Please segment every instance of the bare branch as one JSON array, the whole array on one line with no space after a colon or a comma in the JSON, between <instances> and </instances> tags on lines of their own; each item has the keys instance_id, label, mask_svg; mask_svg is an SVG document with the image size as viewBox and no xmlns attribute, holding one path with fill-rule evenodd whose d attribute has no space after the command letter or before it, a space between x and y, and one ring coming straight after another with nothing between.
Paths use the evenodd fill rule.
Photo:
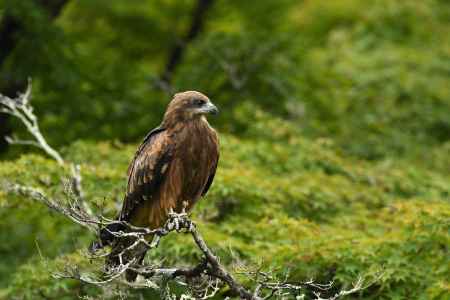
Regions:
<instances>
[{"instance_id":1,"label":"bare branch","mask_svg":"<svg viewBox=\"0 0 450 300\"><path fill-rule=\"evenodd\" d=\"M83 200L84 198L84 193L82 189L82 177L80 171L80 165L73 165L72 164L71 169L72 176L70 184L71 184L71 188L75 195L79 200Z\"/></svg>"},{"instance_id":2,"label":"bare branch","mask_svg":"<svg viewBox=\"0 0 450 300\"><path fill-rule=\"evenodd\" d=\"M7 182L3 182L3 189L8 192L20 195L37 201L45 205L52 210L63 215L67 217L74 222L84 227L93 232L97 232L97 225L102 222L97 218L85 211L83 207L74 199L68 199L67 205L63 205L61 202L50 198L44 193L40 190L36 188L21 185L17 184L12 184Z\"/></svg>"},{"instance_id":3,"label":"bare branch","mask_svg":"<svg viewBox=\"0 0 450 300\"><path fill-rule=\"evenodd\" d=\"M40 147L40 144L34 141L28 140L22 140L15 138L17 137L6 136L5 139L9 144L26 145L34 146L36 147Z\"/></svg>"},{"instance_id":4,"label":"bare branch","mask_svg":"<svg viewBox=\"0 0 450 300\"><path fill-rule=\"evenodd\" d=\"M137 227L122 221L110 220L101 216L94 216L88 212L79 203L76 198L72 198L70 193L66 193L68 199L64 202L51 199L37 189L14 184L7 185L7 190L30 198L44 204L52 210L62 214L74 222L87 228L98 235L99 229L114 223L119 223L126 226L126 231L110 232L118 239L127 238L134 238L134 243L117 254L121 263L116 267L106 272L101 279L94 276L81 273L77 267L67 266L64 271L54 274L54 278L71 278L87 284L103 286L114 282L132 288L141 288L162 289L160 282L164 279L173 280L181 276L185 281L177 281L193 289L192 293L197 294L196 298L186 294L184 299L207 299L218 292L222 284L226 284L234 294L238 295L241 299L252 300L270 299L274 296L284 297L301 295L301 291L305 291L309 286L320 291L314 293L317 300L335 300L363 289L363 281L360 277L351 289L341 291L330 298L321 298L321 291L329 291L334 283L318 284L312 281L296 283L288 282L287 277L283 280L279 280L269 272L258 270L245 273L256 282L256 287L253 292L246 288L235 279L220 262L219 258L209 248L193 222L189 219L186 213L170 213L169 218L163 227L151 230L147 228ZM177 267L167 268L137 264L137 258L144 251L157 247L161 238L173 231L190 233L196 245L203 254L203 260L195 266L190 268L181 268ZM126 270L132 270L143 277L136 282L127 282L121 276ZM202 281L202 289L195 289L192 283L193 278ZM98 255L94 253L88 258L93 259L103 258L111 253L105 253ZM131 253L135 256L124 265L122 257ZM154 236L152 242L148 243L146 239L150 235Z\"/></svg>"},{"instance_id":5,"label":"bare branch","mask_svg":"<svg viewBox=\"0 0 450 300\"><path fill-rule=\"evenodd\" d=\"M0 112L8 114L17 118L24 124L30 134L34 137L35 141L26 141L9 138L7 141L13 144L23 144L35 146L40 148L44 151L61 165L63 165L64 161L59 153L48 144L40 131L37 118L33 112L33 108L29 103L31 91L31 80L28 86L26 92L13 99L0 94Z\"/></svg>"}]
</instances>

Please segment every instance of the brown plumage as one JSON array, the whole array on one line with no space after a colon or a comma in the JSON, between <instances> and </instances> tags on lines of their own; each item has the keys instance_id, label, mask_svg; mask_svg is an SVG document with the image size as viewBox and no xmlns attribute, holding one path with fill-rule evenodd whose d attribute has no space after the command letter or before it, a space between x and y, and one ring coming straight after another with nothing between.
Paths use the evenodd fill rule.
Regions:
<instances>
[{"instance_id":1,"label":"brown plumage","mask_svg":"<svg viewBox=\"0 0 450 300\"><path fill-rule=\"evenodd\" d=\"M169 104L161 125L150 132L139 147L128 168L128 183L122 209L119 216L120 220L126 221L136 226L147 227L152 229L160 227L164 224L170 211L181 212L184 208L189 212L195 203L207 192L213 181L219 157L219 146L217 134L207 121L205 115L209 113L215 114L219 111L204 94L194 91L177 93ZM102 232L101 237L103 245L112 244L113 249L107 264L113 266L118 264L117 253L129 245L130 241L117 241L107 232ZM136 274L128 271L127 280L135 280ZM113 227L107 228L111 230L120 230ZM145 254L141 256L141 261Z\"/></svg>"}]
</instances>

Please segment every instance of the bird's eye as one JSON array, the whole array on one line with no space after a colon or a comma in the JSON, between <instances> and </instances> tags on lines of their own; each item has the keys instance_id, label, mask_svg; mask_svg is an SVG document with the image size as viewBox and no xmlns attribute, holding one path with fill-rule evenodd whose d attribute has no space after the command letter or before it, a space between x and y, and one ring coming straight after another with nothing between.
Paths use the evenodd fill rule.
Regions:
<instances>
[{"instance_id":1,"label":"bird's eye","mask_svg":"<svg viewBox=\"0 0 450 300\"><path fill-rule=\"evenodd\" d=\"M204 100L198 99L194 99L193 103L195 104L193 105L200 106L201 106L205 104L206 102Z\"/></svg>"}]
</instances>

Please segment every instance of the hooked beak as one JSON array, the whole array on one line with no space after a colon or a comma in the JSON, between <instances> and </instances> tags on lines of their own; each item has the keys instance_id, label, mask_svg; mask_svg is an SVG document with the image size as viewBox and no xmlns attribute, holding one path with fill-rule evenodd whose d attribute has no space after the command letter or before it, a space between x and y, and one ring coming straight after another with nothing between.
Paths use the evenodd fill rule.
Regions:
<instances>
[{"instance_id":1,"label":"hooked beak","mask_svg":"<svg viewBox=\"0 0 450 300\"><path fill-rule=\"evenodd\" d=\"M202 110L206 113L209 113L213 115L217 115L219 112L218 108L213 104L210 102L206 103L206 104Z\"/></svg>"}]
</instances>

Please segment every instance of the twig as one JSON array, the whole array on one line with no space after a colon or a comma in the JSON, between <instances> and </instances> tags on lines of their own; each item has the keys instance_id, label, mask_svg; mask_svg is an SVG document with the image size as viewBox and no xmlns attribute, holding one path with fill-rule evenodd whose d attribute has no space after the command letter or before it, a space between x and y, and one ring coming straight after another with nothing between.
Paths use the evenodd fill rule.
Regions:
<instances>
[{"instance_id":1,"label":"twig","mask_svg":"<svg viewBox=\"0 0 450 300\"><path fill-rule=\"evenodd\" d=\"M31 92L31 80L29 83L26 92L13 99L0 94L0 112L8 114L18 118L25 125L27 129L34 137L35 141L26 141L8 137L7 141L12 144L24 144L39 147L58 162L58 164L63 165L64 161L59 153L48 144L40 131L37 118L33 111L33 107L29 103Z\"/></svg>"},{"instance_id":2,"label":"twig","mask_svg":"<svg viewBox=\"0 0 450 300\"><path fill-rule=\"evenodd\" d=\"M11 144L28 145L40 148L48 155L57 161L58 165L64 166L64 161L61 155L49 145L40 130L37 118L30 103L31 93L32 87L30 79L25 93L19 95L15 98L10 98L0 94L0 112L8 114L17 117L24 125L28 131L34 138L34 140L22 140L15 137L5 137L6 141ZM83 205L88 215L92 215L92 210L86 201L84 201L84 193L82 187L82 177L80 171L80 165L76 164L70 164L71 175L69 182L71 191L78 204Z\"/></svg>"},{"instance_id":3,"label":"twig","mask_svg":"<svg viewBox=\"0 0 450 300\"><path fill-rule=\"evenodd\" d=\"M36 188L5 182L3 182L3 189L8 192L18 194L30 198L39 202L45 205L52 210L63 215L67 217L74 222L84 227L93 232L97 232L97 225L102 222L92 215L88 214L76 201L72 201L68 200L68 205L62 205L60 201L55 200L51 199L40 190Z\"/></svg>"},{"instance_id":4,"label":"twig","mask_svg":"<svg viewBox=\"0 0 450 300\"><path fill-rule=\"evenodd\" d=\"M208 247L202 237L193 225L190 232L195 242L204 255L206 259L211 265L211 271L209 274L222 280L229 286L232 291L239 295L241 299L245 299L249 300L254 299L260 299L259 297L255 296L249 291L244 288L241 284L236 281L233 277L220 263L218 259Z\"/></svg>"},{"instance_id":5,"label":"twig","mask_svg":"<svg viewBox=\"0 0 450 300\"><path fill-rule=\"evenodd\" d=\"M210 277L206 281L207 290L211 289L217 294L217 285L212 285L212 281L218 280L229 286L230 290L242 299L251 300L269 299L275 295L295 295L307 286L315 287L321 290L328 290L332 287L332 283L324 284L318 284L311 281L300 283L290 283L286 281L276 281L272 275L261 271L249 272L248 275L259 278L255 290L252 292L240 284L226 269L220 262L218 258L209 248L194 224L185 213L171 213L165 225L161 228L152 230L133 226L123 221L108 220L102 217L95 217L91 215L81 206L69 198L65 207L60 201L52 200L39 190L14 184L9 186L8 190L29 197L46 205L51 209L62 214L78 224L82 225L91 231L97 233L99 228L115 223L119 223L126 226L128 231L111 232L117 238L135 238L135 242L130 246L124 249L118 254L120 258L140 245L144 247L144 251L158 246L157 240L173 231L180 232L187 232L191 234L195 243L202 253L204 258L202 262L191 268L159 268L154 266L136 265L137 259L133 258L126 264L121 263L115 268L106 274L105 279L96 279L90 276L81 274L77 268L68 268L63 272L54 274L55 278L71 278L89 284L103 286L118 280L118 282L134 288L150 288L154 289L159 286L152 278L168 278L172 280L178 277L193 278ZM314 293L317 300L334 300L361 290L363 282L361 277L352 289L341 291L330 298L322 298L319 292ZM127 270L132 270L143 277L143 281L132 283L119 280L121 276ZM154 235L154 241L148 243L145 238L150 235ZM259 296L262 290L268 290L269 294L263 297ZM133 252L135 258L143 252ZM207 300L208 291L202 297ZM93 258L104 257L102 255Z\"/></svg>"}]
</instances>

